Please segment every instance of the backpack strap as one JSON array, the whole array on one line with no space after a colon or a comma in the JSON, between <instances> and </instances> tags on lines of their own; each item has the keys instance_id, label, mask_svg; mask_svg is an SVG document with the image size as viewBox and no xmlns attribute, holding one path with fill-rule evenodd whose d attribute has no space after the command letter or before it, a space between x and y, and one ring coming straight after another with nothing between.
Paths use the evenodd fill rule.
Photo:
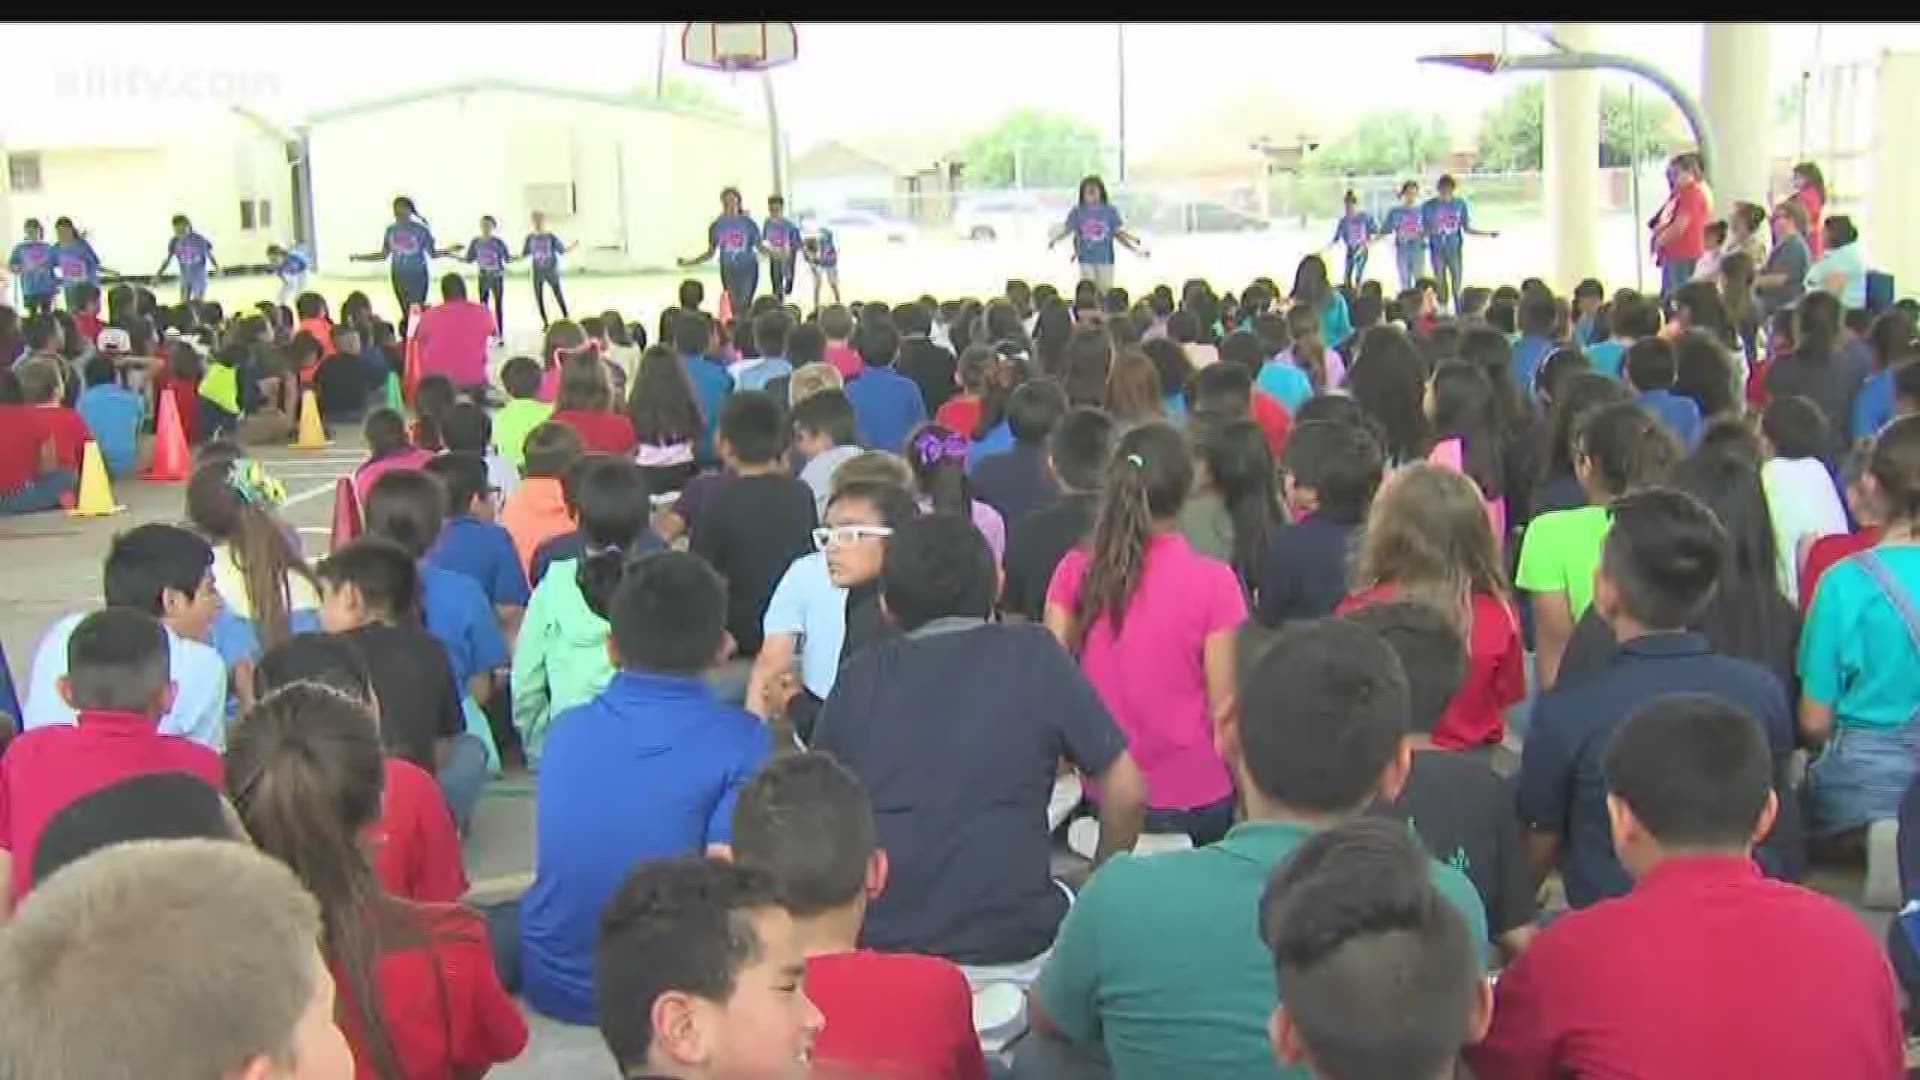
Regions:
<instances>
[{"instance_id":1,"label":"backpack strap","mask_svg":"<svg viewBox=\"0 0 1920 1080\"><path fill-rule=\"evenodd\" d=\"M1916 609L1911 594L1894 576L1876 549L1870 548L1851 557L1872 579L1883 596L1896 611L1904 625L1916 653L1920 653L1920 609Z\"/></svg>"}]
</instances>

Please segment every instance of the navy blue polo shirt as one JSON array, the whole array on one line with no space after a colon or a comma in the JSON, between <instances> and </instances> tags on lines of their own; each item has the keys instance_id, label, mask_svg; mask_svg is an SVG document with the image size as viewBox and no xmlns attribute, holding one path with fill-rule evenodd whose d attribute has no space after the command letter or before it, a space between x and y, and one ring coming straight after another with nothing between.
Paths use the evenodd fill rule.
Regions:
<instances>
[{"instance_id":1,"label":"navy blue polo shirt","mask_svg":"<svg viewBox=\"0 0 1920 1080\"><path fill-rule=\"evenodd\" d=\"M870 643L843 667L813 729L812 749L830 752L859 778L872 800L878 844L890 856L887 889L869 906L859 943L866 948L934 955L967 964L1004 964L1028 960L1049 949L1069 903L1051 873L1051 843L1044 821L1058 760L1065 758L1097 777L1126 749L1123 735L1073 659L1042 626L939 619L903 636ZM552 780L543 764L542 789Z\"/></svg>"},{"instance_id":2,"label":"navy blue polo shirt","mask_svg":"<svg viewBox=\"0 0 1920 1080\"><path fill-rule=\"evenodd\" d=\"M1059 496L1058 488L1048 470L1044 446L1015 444L1014 448L982 457L975 465L970 480L976 497L998 511L1006 522L1012 523L1055 502Z\"/></svg>"},{"instance_id":3,"label":"navy blue polo shirt","mask_svg":"<svg viewBox=\"0 0 1920 1080\"><path fill-rule=\"evenodd\" d=\"M765 726L744 710L720 703L703 679L623 670L595 698L562 713L548 730L541 759L536 805L535 872L521 908L523 994L538 1012L572 1024L595 1022L593 951L601 910L638 862L702 852L708 844L731 842L731 815L738 789L761 766L770 748Z\"/></svg>"},{"instance_id":4,"label":"navy blue polo shirt","mask_svg":"<svg viewBox=\"0 0 1920 1080\"><path fill-rule=\"evenodd\" d=\"M1576 909L1629 892L1633 882L1614 854L1608 817L1603 762L1612 732L1638 709L1659 697L1680 693L1710 693L1745 711L1762 725L1775 759L1776 771L1793 748L1794 730L1787 697L1776 676L1760 665L1716 654L1703 636L1688 631L1646 635L1620 645L1607 668L1569 686L1557 686L1536 700L1525 743L1517 795L1520 820L1539 831L1559 833L1563 840L1562 867L1568 901ZM1799 835L1791 820L1798 812L1782 790L1780 822L1763 846L1776 848L1773 858L1761 859L1778 865L1778 848Z\"/></svg>"},{"instance_id":5,"label":"navy blue polo shirt","mask_svg":"<svg viewBox=\"0 0 1920 1080\"><path fill-rule=\"evenodd\" d=\"M447 518L437 543L427 556L428 565L464 574L474 580L493 605L525 607L531 592L509 533L503 526L464 515Z\"/></svg>"},{"instance_id":6,"label":"navy blue polo shirt","mask_svg":"<svg viewBox=\"0 0 1920 1080\"><path fill-rule=\"evenodd\" d=\"M912 380L899 374L890 367L868 366L860 375L845 385L845 393L855 412L857 440L862 447L902 453L912 428L929 418L918 385Z\"/></svg>"},{"instance_id":7,"label":"navy blue polo shirt","mask_svg":"<svg viewBox=\"0 0 1920 1080\"><path fill-rule=\"evenodd\" d=\"M1276 629L1289 621L1329 617L1346 594L1347 566L1352 539L1359 521L1316 511L1289 526L1275 530L1264 565L1256 616L1258 623Z\"/></svg>"},{"instance_id":8,"label":"navy blue polo shirt","mask_svg":"<svg viewBox=\"0 0 1920 1080\"><path fill-rule=\"evenodd\" d=\"M530 584L536 588L551 565L562 560L577 559L584 555L586 544L585 535L576 529L547 539L537 546L530 563ZM664 550L664 545L650 528L643 531L628 553L635 556Z\"/></svg>"}]
</instances>

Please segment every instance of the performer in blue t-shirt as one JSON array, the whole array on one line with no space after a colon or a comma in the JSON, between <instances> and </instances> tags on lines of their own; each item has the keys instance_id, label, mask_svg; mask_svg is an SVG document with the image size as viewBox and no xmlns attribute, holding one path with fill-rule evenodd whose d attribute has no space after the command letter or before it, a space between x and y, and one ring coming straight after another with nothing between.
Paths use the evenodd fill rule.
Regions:
<instances>
[{"instance_id":1,"label":"performer in blue t-shirt","mask_svg":"<svg viewBox=\"0 0 1920 1080\"><path fill-rule=\"evenodd\" d=\"M58 284L55 272L55 248L45 241L43 227L38 219L29 218L24 223L24 238L13 247L8 257L8 269L15 279L25 315L30 316L51 312Z\"/></svg>"},{"instance_id":2,"label":"performer in blue t-shirt","mask_svg":"<svg viewBox=\"0 0 1920 1080\"><path fill-rule=\"evenodd\" d=\"M431 258L455 256L458 249L436 249L430 228L408 196L394 198L392 206L394 223L386 227L380 251L350 256L351 261L366 262L389 261L391 281L400 310L399 332L403 340L408 334L412 307L426 305L429 285L429 266Z\"/></svg>"},{"instance_id":3,"label":"performer in blue t-shirt","mask_svg":"<svg viewBox=\"0 0 1920 1080\"><path fill-rule=\"evenodd\" d=\"M1074 260L1080 265L1080 279L1093 281L1104 293L1114 286L1115 241L1144 258L1148 255L1136 237L1125 229L1121 215L1111 204L1104 181L1097 176L1087 176L1079 185L1079 201L1067 215L1061 228L1048 243L1049 250L1070 235L1074 238Z\"/></svg>"},{"instance_id":4,"label":"performer in blue t-shirt","mask_svg":"<svg viewBox=\"0 0 1920 1080\"><path fill-rule=\"evenodd\" d=\"M1395 257L1401 291L1413 289L1421 275L1422 259L1425 249L1425 231L1420 208L1416 205L1419 189L1418 181L1408 180L1400 188L1400 203L1387 211L1381 231L1393 238Z\"/></svg>"},{"instance_id":5,"label":"performer in blue t-shirt","mask_svg":"<svg viewBox=\"0 0 1920 1080\"><path fill-rule=\"evenodd\" d=\"M544 211L534 210L531 217L533 231L525 237L521 256L529 260L536 307L541 319L543 332L549 325L544 293L550 288L558 305L562 319L570 318L562 289L559 273L559 256L567 252L568 246L562 239L548 230Z\"/></svg>"},{"instance_id":6,"label":"performer in blue t-shirt","mask_svg":"<svg viewBox=\"0 0 1920 1080\"><path fill-rule=\"evenodd\" d=\"M760 227L742 208L742 197L737 188L727 187L721 193L723 212L709 226L709 247L700 255L678 261L682 268L698 265L718 255L720 275L736 319L745 318L758 286L759 254L764 248Z\"/></svg>"},{"instance_id":7,"label":"performer in blue t-shirt","mask_svg":"<svg viewBox=\"0 0 1920 1080\"><path fill-rule=\"evenodd\" d=\"M173 235L169 240L165 257L155 274L156 278L163 275L170 263L177 263L180 270L180 300L181 304L196 303L203 299L207 288L209 268L218 269L218 264L212 253L212 245L206 238L193 229L190 220L184 215L175 215L171 221Z\"/></svg>"},{"instance_id":8,"label":"performer in blue t-shirt","mask_svg":"<svg viewBox=\"0 0 1920 1080\"><path fill-rule=\"evenodd\" d=\"M1358 290L1364 277L1371 241L1383 232L1371 214L1359 210L1356 193L1349 188L1343 199L1343 216L1337 221L1332 240L1320 250L1325 252L1337 244L1345 244L1345 267L1343 280L1350 289Z\"/></svg>"},{"instance_id":9,"label":"performer in blue t-shirt","mask_svg":"<svg viewBox=\"0 0 1920 1080\"><path fill-rule=\"evenodd\" d=\"M761 229L763 246L767 254L771 288L774 298L782 304L793 291L796 259L802 246L802 235L799 226L784 216L785 203L783 197L777 194L769 196L767 218Z\"/></svg>"},{"instance_id":10,"label":"performer in blue t-shirt","mask_svg":"<svg viewBox=\"0 0 1920 1080\"><path fill-rule=\"evenodd\" d=\"M1437 299L1441 304L1455 305L1462 284L1463 237L1467 234L1492 238L1499 236L1497 232L1472 228L1468 204L1455 194L1456 184L1452 175L1442 175L1436 184L1437 196L1423 204L1420 212L1437 285Z\"/></svg>"},{"instance_id":11,"label":"performer in blue t-shirt","mask_svg":"<svg viewBox=\"0 0 1920 1080\"><path fill-rule=\"evenodd\" d=\"M477 265L479 303L492 306L497 338L504 333L504 267L513 257L505 241L495 234L498 222L491 216L483 216L480 222L480 235L471 239L462 260Z\"/></svg>"}]
</instances>

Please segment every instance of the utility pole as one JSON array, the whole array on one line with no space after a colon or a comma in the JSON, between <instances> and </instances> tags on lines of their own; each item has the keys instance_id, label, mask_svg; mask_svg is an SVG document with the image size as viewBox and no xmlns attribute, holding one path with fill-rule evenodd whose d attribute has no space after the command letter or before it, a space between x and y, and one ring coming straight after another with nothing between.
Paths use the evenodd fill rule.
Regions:
<instances>
[{"instance_id":1,"label":"utility pole","mask_svg":"<svg viewBox=\"0 0 1920 1080\"><path fill-rule=\"evenodd\" d=\"M668 50L667 45L672 23L659 23L659 30L657 38L656 65L654 84L654 98L658 100L663 97Z\"/></svg>"},{"instance_id":2,"label":"utility pole","mask_svg":"<svg viewBox=\"0 0 1920 1080\"><path fill-rule=\"evenodd\" d=\"M1115 31L1117 56L1118 134L1118 176L1121 186L1127 183L1127 117L1126 94L1126 53L1123 23L1116 23Z\"/></svg>"}]
</instances>

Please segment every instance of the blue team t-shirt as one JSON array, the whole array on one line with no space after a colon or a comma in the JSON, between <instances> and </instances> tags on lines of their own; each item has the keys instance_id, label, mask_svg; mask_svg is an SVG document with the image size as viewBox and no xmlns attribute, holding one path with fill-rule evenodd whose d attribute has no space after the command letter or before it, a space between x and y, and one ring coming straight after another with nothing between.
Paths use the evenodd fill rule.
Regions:
<instances>
[{"instance_id":1,"label":"blue team t-shirt","mask_svg":"<svg viewBox=\"0 0 1920 1080\"><path fill-rule=\"evenodd\" d=\"M1123 223L1120 214L1109 204L1100 204L1089 206L1081 203L1068 212L1065 225L1074 238L1077 262L1093 265L1111 265L1115 261L1114 238Z\"/></svg>"},{"instance_id":2,"label":"blue team t-shirt","mask_svg":"<svg viewBox=\"0 0 1920 1080\"><path fill-rule=\"evenodd\" d=\"M178 263L182 276L189 278L205 278L212 245L204 237L196 232L190 232L184 236L174 236L168 242L168 256Z\"/></svg>"},{"instance_id":3,"label":"blue team t-shirt","mask_svg":"<svg viewBox=\"0 0 1920 1080\"><path fill-rule=\"evenodd\" d=\"M109 383L90 387L79 394L75 407L101 451L102 457L110 475L116 478L130 474L134 470L138 434L144 414L144 400L141 395L118 385Z\"/></svg>"},{"instance_id":4,"label":"blue team t-shirt","mask_svg":"<svg viewBox=\"0 0 1920 1080\"><path fill-rule=\"evenodd\" d=\"M509 661L508 651L497 626L495 613L480 585L463 573L448 569L428 561L421 566L422 611L426 629L445 646L460 696L465 697L467 680L473 675L506 666Z\"/></svg>"},{"instance_id":5,"label":"blue team t-shirt","mask_svg":"<svg viewBox=\"0 0 1920 1080\"><path fill-rule=\"evenodd\" d=\"M1397 246L1407 247L1419 244L1424 238L1425 227L1420 209L1416 207L1396 206L1389 210L1385 216L1383 231L1392 235Z\"/></svg>"},{"instance_id":6,"label":"blue team t-shirt","mask_svg":"<svg viewBox=\"0 0 1920 1080\"><path fill-rule=\"evenodd\" d=\"M716 249L721 264L734 266L755 262L761 238L759 226L751 217L743 214L718 216L710 225L709 234L710 244Z\"/></svg>"},{"instance_id":7,"label":"blue team t-shirt","mask_svg":"<svg viewBox=\"0 0 1920 1080\"><path fill-rule=\"evenodd\" d=\"M790 258L796 254L800 246L801 236L799 227L786 218L769 218L761 230L765 245L775 253Z\"/></svg>"},{"instance_id":8,"label":"blue team t-shirt","mask_svg":"<svg viewBox=\"0 0 1920 1080\"><path fill-rule=\"evenodd\" d=\"M522 256L530 259L538 270L549 270L556 266L559 255L565 253L567 246L555 235L550 232L538 232L527 235L523 245Z\"/></svg>"},{"instance_id":9,"label":"blue team t-shirt","mask_svg":"<svg viewBox=\"0 0 1920 1080\"><path fill-rule=\"evenodd\" d=\"M466 255L469 261L474 262L482 273L493 275L501 274L510 253L508 247L503 240L496 236L472 238Z\"/></svg>"},{"instance_id":10,"label":"blue team t-shirt","mask_svg":"<svg viewBox=\"0 0 1920 1080\"><path fill-rule=\"evenodd\" d=\"M294 248L286 251L284 259L274 272L283 279L292 279L306 273L310 270L310 263L304 251L298 248Z\"/></svg>"},{"instance_id":11,"label":"blue team t-shirt","mask_svg":"<svg viewBox=\"0 0 1920 1080\"><path fill-rule=\"evenodd\" d=\"M100 265L97 255L89 242L84 237L59 243L54 246L56 264L59 277L63 283L68 285L97 282Z\"/></svg>"},{"instance_id":12,"label":"blue team t-shirt","mask_svg":"<svg viewBox=\"0 0 1920 1080\"><path fill-rule=\"evenodd\" d=\"M1363 248L1380 230L1373 216L1365 212L1357 212L1343 216L1337 223L1334 238L1349 248Z\"/></svg>"},{"instance_id":13,"label":"blue team t-shirt","mask_svg":"<svg viewBox=\"0 0 1920 1080\"><path fill-rule=\"evenodd\" d=\"M824 269L838 268L838 254L837 245L832 230L822 226L817 232L816 237L817 254L815 261L818 266Z\"/></svg>"},{"instance_id":14,"label":"blue team t-shirt","mask_svg":"<svg viewBox=\"0 0 1920 1080\"><path fill-rule=\"evenodd\" d=\"M9 269L16 277L22 297L35 298L47 296L55 291L55 248L47 242L23 240L15 245L9 256Z\"/></svg>"},{"instance_id":15,"label":"blue team t-shirt","mask_svg":"<svg viewBox=\"0 0 1920 1080\"><path fill-rule=\"evenodd\" d=\"M1470 226L1469 208L1465 200L1456 196L1448 198L1431 198L1421 207L1424 230L1430 243L1437 247L1450 247L1459 243L1464 230Z\"/></svg>"},{"instance_id":16,"label":"blue team t-shirt","mask_svg":"<svg viewBox=\"0 0 1920 1080\"><path fill-rule=\"evenodd\" d=\"M519 561L510 535L503 526L464 515L447 518L437 544L427 554L428 565L463 574L475 581L492 605L527 606L530 594L527 577Z\"/></svg>"},{"instance_id":17,"label":"blue team t-shirt","mask_svg":"<svg viewBox=\"0 0 1920 1080\"><path fill-rule=\"evenodd\" d=\"M429 229L418 222L411 221L404 223L394 223L386 228L382 247L390 259L392 269L396 271L425 271L434 246L434 239Z\"/></svg>"}]
</instances>

